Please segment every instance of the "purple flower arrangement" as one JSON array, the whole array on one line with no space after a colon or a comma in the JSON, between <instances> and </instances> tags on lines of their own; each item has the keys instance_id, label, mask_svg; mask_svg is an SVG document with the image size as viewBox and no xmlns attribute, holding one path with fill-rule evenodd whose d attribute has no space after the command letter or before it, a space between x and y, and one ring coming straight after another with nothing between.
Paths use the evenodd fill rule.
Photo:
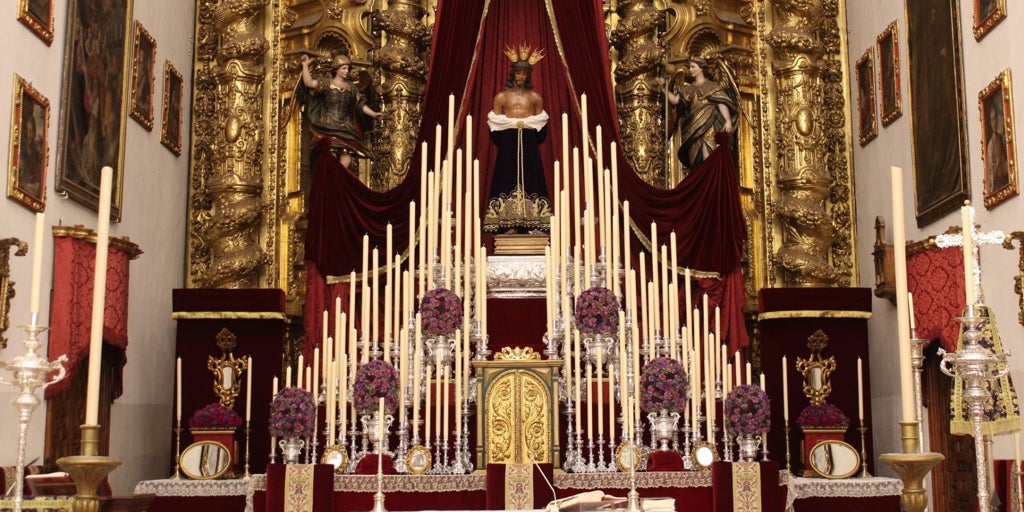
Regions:
<instances>
[{"instance_id":1,"label":"purple flower arrangement","mask_svg":"<svg viewBox=\"0 0 1024 512\"><path fill-rule=\"evenodd\" d=\"M205 429L234 429L240 427L243 423L242 418L238 415L236 411L223 405L219 402L214 402L203 407L195 412L188 422L190 428Z\"/></svg>"},{"instance_id":2,"label":"purple flower arrangement","mask_svg":"<svg viewBox=\"0 0 1024 512\"><path fill-rule=\"evenodd\" d=\"M307 437L313 434L314 420L316 411L313 402L312 394L304 389L289 387L280 391L274 399L271 405L269 425L269 432L273 437L290 438Z\"/></svg>"},{"instance_id":3,"label":"purple flower arrangement","mask_svg":"<svg viewBox=\"0 0 1024 512\"><path fill-rule=\"evenodd\" d=\"M647 363L641 371L641 408L647 412L658 412L663 409L670 411L682 411L686 407L688 382L684 369L678 361L667 357L659 357Z\"/></svg>"},{"instance_id":4,"label":"purple flower arrangement","mask_svg":"<svg viewBox=\"0 0 1024 512\"><path fill-rule=\"evenodd\" d=\"M732 431L744 435L758 435L768 430L770 426L770 399L760 387L748 384L736 386L727 396L723 406L723 413Z\"/></svg>"},{"instance_id":5,"label":"purple flower arrangement","mask_svg":"<svg viewBox=\"0 0 1024 512\"><path fill-rule=\"evenodd\" d=\"M450 336L462 325L463 313L461 301L453 291L443 288L436 288L425 293L419 308L422 320L422 331L427 337Z\"/></svg>"},{"instance_id":6,"label":"purple flower arrangement","mask_svg":"<svg viewBox=\"0 0 1024 512\"><path fill-rule=\"evenodd\" d=\"M840 428L845 429L848 427L850 420L837 406L827 403L809 405L802 410L797 420L797 424L803 428Z\"/></svg>"},{"instance_id":7,"label":"purple flower arrangement","mask_svg":"<svg viewBox=\"0 0 1024 512\"><path fill-rule=\"evenodd\" d=\"M358 369L353 385L353 404L359 414L371 414L377 411L379 398L383 397L385 401L385 408L387 413L394 413L398 407L398 374L394 367L389 363L379 360L372 360Z\"/></svg>"},{"instance_id":8,"label":"purple flower arrangement","mask_svg":"<svg viewBox=\"0 0 1024 512\"><path fill-rule=\"evenodd\" d=\"M575 305L575 318L576 326L581 333L590 334L615 335L618 329L618 322L619 302L612 291L603 287L593 287L586 290L577 297Z\"/></svg>"}]
</instances>

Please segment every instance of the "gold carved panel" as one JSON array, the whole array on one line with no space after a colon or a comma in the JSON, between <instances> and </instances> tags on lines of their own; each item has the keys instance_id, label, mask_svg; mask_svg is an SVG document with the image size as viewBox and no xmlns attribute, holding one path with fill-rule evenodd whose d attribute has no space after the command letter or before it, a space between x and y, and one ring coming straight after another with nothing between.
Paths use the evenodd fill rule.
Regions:
<instances>
[{"instance_id":1,"label":"gold carved panel","mask_svg":"<svg viewBox=\"0 0 1024 512\"><path fill-rule=\"evenodd\" d=\"M481 395L483 399L478 406L481 421L478 425L480 466L492 463L519 464L554 462L558 452L557 439L551 434L558 431L556 384L560 360L502 360L473 362L483 374Z\"/></svg>"}]
</instances>

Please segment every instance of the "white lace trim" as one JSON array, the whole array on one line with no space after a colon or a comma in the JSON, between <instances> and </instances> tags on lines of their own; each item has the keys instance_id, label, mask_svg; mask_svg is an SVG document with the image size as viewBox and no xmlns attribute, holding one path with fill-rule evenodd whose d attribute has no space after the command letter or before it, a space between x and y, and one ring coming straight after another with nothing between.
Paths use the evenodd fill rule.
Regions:
<instances>
[{"instance_id":1,"label":"white lace trim","mask_svg":"<svg viewBox=\"0 0 1024 512\"><path fill-rule=\"evenodd\" d=\"M879 477L859 478L854 478L838 480L832 480L821 478L813 478L793 477L789 489L789 494L794 496L794 499L817 497L874 497L900 495L902 491L902 483L899 479Z\"/></svg>"},{"instance_id":2,"label":"white lace trim","mask_svg":"<svg viewBox=\"0 0 1024 512\"><path fill-rule=\"evenodd\" d=\"M209 480L171 479L153 480L139 481L134 490L135 494L151 493L160 496L195 497L214 496L241 496L246 494L251 480L239 479Z\"/></svg>"}]
</instances>

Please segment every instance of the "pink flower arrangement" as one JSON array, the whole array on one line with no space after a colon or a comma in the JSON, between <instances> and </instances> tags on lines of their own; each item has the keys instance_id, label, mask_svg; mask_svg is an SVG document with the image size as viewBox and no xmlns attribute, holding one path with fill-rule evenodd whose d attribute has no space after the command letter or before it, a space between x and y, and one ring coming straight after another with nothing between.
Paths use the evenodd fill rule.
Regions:
<instances>
[{"instance_id":1,"label":"pink flower arrangement","mask_svg":"<svg viewBox=\"0 0 1024 512\"><path fill-rule=\"evenodd\" d=\"M218 401L207 405L195 412L188 422L190 428L209 429L234 429L240 427L243 423L242 418L238 415L236 411L225 406Z\"/></svg>"},{"instance_id":2,"label":"pink flower arrangement","mask_svg":"<svg viewBox=\"0 0 1024 512\"><path fill-rule=\"evenodd\" d=\"M577 297L575 305L575 323L581 333L590 334L615 335L618 329L618 322L619 302L612 291L603 287L593 287L586 290Z\"/></svg>"},{"instance_id":3,"label":"pink flower arrangement","mask_svg":"<svg viewBox=\"0 0 1024 512\"><path fill-rule=\"evenodd\" d=\"M290 438L307 437L313 434L314 419L316 412L313 402L312 394L305 390L293 387L282 389L275 397L271 405L269 427L269 432L273 437Z\"/></svg>"},{"instance_id":4,"label":"pink flower arrangement","mask_svg":"<svg viewBox=\"0 0 1024 512\"><path fill-rule=\"evenodd\" d=\"M659 357L647 363L641 373L641 408L647 412L658 412L663 409L670 411L681 411L686 407L688 381L682 365L676 360L665 357Z\"/></svg>"},{"instance_id":5,"label":"pink flower arrangement","mask_svg":"<svg viewBox=\"0 0 1024 512\"><path fill-rule=\"evenodd\" d=\"M837 406L827 403L809 405L802 410L797 420L797 424L803 428L839 428L846 429L849 424L849 419Z\"/></svg>"},{"instance_id":6,"label":"pink flower arrangement","mask_svg":"<svg viewBox=\"0 0 1024 512\"><path fill-rule=\"evenodd\" d=\"M760 387L748 384L735 387L726 397L723 407L723 413L732 431L743 435L758 435L768 430L770 426L770 399Z\"/></svg>"},{"instance_id":7,"label":"pink flower arrangement","mask_svg":"<svg viewBox=\"0 0 1024 512\"><path fill-rule=\"evenodd\" d=\"M462 325L463 313L461 301L453 291L443 288L436 288L425 293L419 308L421 315L423 332L427 337L450 336Z\"/></svg>"},{"instance_id":8,"label":"pink flower arrangement","mask_svg":"<svg viewBox=\"0 0 1024 512\"><path fill-rule=\"evenodd\" d=\"M394 413L398 407L398 377L397 372L391 364L380 360L373 360L360 367L356 374L355 380L353 384L353 403L358 413L363 414L371 414L377 411L379 397L383 397L385 401L385 408L387 413Z\"/></svg>"}]
</instances>

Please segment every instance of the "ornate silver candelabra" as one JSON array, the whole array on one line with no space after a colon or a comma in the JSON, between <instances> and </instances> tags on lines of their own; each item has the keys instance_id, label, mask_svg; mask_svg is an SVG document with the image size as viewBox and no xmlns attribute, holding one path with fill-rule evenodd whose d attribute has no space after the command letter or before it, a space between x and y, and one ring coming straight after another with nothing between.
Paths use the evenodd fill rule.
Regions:
<instances>
[{"instance_id":1,"label":"ornate silver candelabra","mask_svg":"<svg viewBox=\"0 0 1024 512\"><path fill-rule=\"evenodd\" d=\"M963 382L963 398L968 407L974 431L979 507L979 512L989 512L991 507L988 485L988 458L982 433L982 423L986 406L992 397L986 383L1006 375L1009 369L1006 363L1008 354L996 354L979 343L984 337L983 330L988 321L987 317L975 315L975 305L969 305L965 316L958 319L964 327L963 336L964 344L957 353L948 353L940 348L939 355L943 357L940 366L941 371L947 375Z\"/></svg>"},{"instance_id":2,"label":"ornate silver candelabra","mask_svg":"<svg viewBox=\"0 0 1024 512\"><path fill-rule=\"evenodd\" d=\"M0 367L11 372L14 378L9 380L0 375L0 382L15 388L20 392L12 402L18 413L19 430L14 505L14 510L18 512L22 510L24 491L23 483L24 479L25 453L29 421L34 410L41 402L36 393L36 388L44 388L63 379L67 373L64 365L67 360L66 355L61 355L57 360L50 362L37 352L40 345L39 334L46 331L47 327L37 325L37 313L33 313L31 325L21 327L28 333L28 337L23 343L27 352L11 361L0 361ZM58 372L52 378L48 378L51 372Z\"/></svg>"}]
</instances>

